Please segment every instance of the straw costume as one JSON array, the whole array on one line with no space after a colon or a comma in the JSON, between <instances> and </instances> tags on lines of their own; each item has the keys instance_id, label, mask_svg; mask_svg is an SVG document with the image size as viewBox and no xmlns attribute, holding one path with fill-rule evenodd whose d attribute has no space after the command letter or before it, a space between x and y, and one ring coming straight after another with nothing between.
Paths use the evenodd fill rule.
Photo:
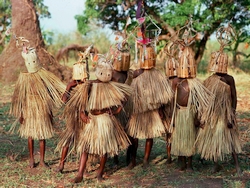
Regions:
<instances>
[{"instance_id":1,"label":"straw costume","mask_svg":"<svg viewBox=\"0 0 250 188\"><path fill-rule=\"evenodd\" d=\"M70 99L69 104L74 104L74 109L75 109L81 112L81 119L86 123L83 130L80 135L78 147L78 151L81 155L80 166L77 177L72 181L75 183L81 182L83 178L83 173L86 167L86 164L89 154L97 155L101 156L100 167L97 174L98 180L102 179L103 171L108 155L111 156L118 155L119 151L126 149L130 145L130 141L120 123L115 117L114 114L119 113L123 104L127 97L131 94L132 90L128 85L111 81L112 75L112 67L109 61L104 58L99 58L97 63L95 72L97 80L88 81L81 85L79 90L77 90L76 94Z\"/></svg>"},{"instance_id":2,"label":"straw costume","mask_svg":"<svg viewBox=\"0 0 250 188\"><path fill-rule=\"evenodd\" d=\"M72 81L69 82L67 86L66 91L63 96L62 98L64 102L66 105L64 111L63 116L66 120L66 128L60 135L59 141L55 150L55 152L62 151L61 156L61 157L58 168L56 168L57 173L58 172L62 172L64 168L64 164L66 160L67 155L68 155L75 149L76 151L76 147L79 139L79 133L83 130L84 124L85 123L81 120L79 111L75 110L72 109L67 103L70 98L74 95L79 88L79 86L89 79L88 60L89 53L92 47L92 45L86 49L84 53L83 52L79 52L79 58L78 62L73 65L73 70ZM72 150L68 151L70 146L72 146Z\"/></svg>"},{"instance_id":3,"label":"straw costume","mask_svg":"<svg viewBox=\"0 0 250 188\"><path fill-rule=\"evenodd\" d=\"M171 100L173 96L173 92L168 80L163 73L159 70L155 68L156 60L156 54L155 47L158 36L160 33L160 29L155 25L158 29L154 30L155 34L154 36L147 36L147 33L151 31L146 29L146 17L139 17L138 20L141 25L137 30L136 46L136 50L138 50L138 58L136 57L140 65L140 69L134 71L134 78L130 86L135 90L131 96L128 101L130 117L129 121L126 127L127 134L133 138L133 146L132 159L129 166L130 170L136 166L136 156L138 145L138 139L146 139L144 158L143 163L143 167L147 167L149 163L149 158L150 154L153 144L153 138L159 137L166 133L166 129L159 113L160 109L163 105L168 104ZM140 4L137 6L141 6Z\"/></svg>"},{"instance_id":4,"label":"straw costume","mask_svg":"<svg viewBox=\"0 0 250 188\"><path fill-rule=\"evenodd\" d=\"M165 46L164 51L166 53L167 57L166 61L164 65L165 72L166 76L169 80L171 86L173 89L173 83L176 81L174 80L178 80L177 73L177 69L179 62L178 64L177 58L177 54L178 50L177 45L174 44L174 42L170 42ZM172 133L170 132L170 128L171 122L174 106L174 96L171 101L168 105L164 105L163 114L163 122L166 128L166 140L167 160L167 164L169 164L172 162L171 155L171 139Z\"/></svg>"},{"instance_id":5,"label":"straw costume","mask_svg":"<svg viewBox=\"0 0 250 188\"><path fill-rule=\"evenodd\" d=\"M22 53L22 57L24 58L26 67L29 72L22 72L17 80L12 100L10 111L11 114L18 118L21 124L18 131L22 138L28 138L28 142L30 154L30 166L32 169L35 165L33 153L33 139L40 140L40 150L41 154L40 165L45 166L44 160L45 144L45 139L51 138L53 135L53 116L52 112L55 107L60 107L62 103L61 97L65 90L65 85L55 75L48 71L43 68L37 56L35 48L30 48L25 45L26 39L19 37L17 41L20 39L24 44ZM13 125L12 129L15 129L15 125Z\"/></svg>"},{"instance_id":6,"label":"straw costume","mask_svg":"<svg viewBox=\"0 0 250 188\"><path fill-rule=\"evenodd\" d=\"M210 71L215 72L204 81L204 85L215 95L215 99L210 101L206 113L210 118L206 121L202 120L205 124L204 129L200 129L196 142L197 152L201 154L201 157L215 162L214 171L215 172L219 170L218 161L225 159L225 155L232 153L235 161L236 169L238 174L240 173L240 169L238 163L237 155L236 154L241 152L241 142L239 138L238 126L237 125L235 112L237 103L237 98L235 85L233 77L227 74L228 59L227 54L223 53L223 49L225 45L229 45L224 41L218 40L221 44L221 48L219 51L212 53L210 63ZM232 32L230 24L229 27L223 28L223 32ZM218 32L221 30L219 28Z\"/></svg>"},{"instance_id":7,"label":"straw costume","mask_svg":"<svg viewBox=\"0 0 250 188\"><path fill-rule=\"evenodd\" d=\"M114 50L110 51L114 59L113 64L113 69L111 82L112 81L120 83L124 83L130 85L132 81L133 77L133 71L129 70L130 66L130 49L129 45L126 40L127 40L126 28L130 23L129 24L130 19L128 19L127 22L126 26L123 32L123 39L121 42L117 42L115 46ZM115 116L119 122L120 122L124 129L127 123L129 118L128 115L126 108L127 105L125 104L120 113L116 114ZM130 160L131 151L131 147L129 146L127 150L126 159L127 164L129 164ZM114 164L118 166L119 161L118 159L118 155L114 155ZM120 38L116 37L116 41Z\"/></svg>"},{"instance_id":8,"label":"straw costume","mask_svg":"<svg viewBox=\"0 0 250 188\"><path fill-rule=\"evenodd\" d=\"M180 171L185 169L192 170L192 156L195 152L194 147L194 142L195 144L197 126L199 125L199 120L201 117L204 110L208 104L210 97L210 93L196 77L196 65L194 57L194 54L190 45L193 43L197 35L192 28L191 21L185 26L180 30L184 29L183 38L176 41L175 42L180 45L180 50L179 65L177 69L177 73L178 79L174 81L173 86L175 91L174 108L172 119L170 132L172 132L172 128L175 127L172 135L171 154L178 156L182 163ZM186 156L189 162L186 165Z\"/></svg>"}]
</instances>

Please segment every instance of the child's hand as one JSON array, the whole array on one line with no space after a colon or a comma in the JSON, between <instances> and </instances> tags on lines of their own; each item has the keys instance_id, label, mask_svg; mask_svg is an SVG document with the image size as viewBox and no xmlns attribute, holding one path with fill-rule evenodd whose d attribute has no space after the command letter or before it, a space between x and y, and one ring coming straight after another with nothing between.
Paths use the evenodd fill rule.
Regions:
<instances>
[{"instance_id":1,"label":"child's hand","mask_svg":"<svg viewBox=\"0 0 250 188\"><path fill-rule=\"evenodd\" d=\"M19 119L20 124L23 124L24 120L25 119L21 116Z\"/></svg>"},{"instance_id":2,"label":"child's hand","mask_svg":"<svg viewBox=\"0 0 250 188\"><path fill-rule=\"evenodd\" d=\"M90 121L90 119L85 113L81 112L80 117L84 123L89 123Z\"/></svg>"}]
</instances>

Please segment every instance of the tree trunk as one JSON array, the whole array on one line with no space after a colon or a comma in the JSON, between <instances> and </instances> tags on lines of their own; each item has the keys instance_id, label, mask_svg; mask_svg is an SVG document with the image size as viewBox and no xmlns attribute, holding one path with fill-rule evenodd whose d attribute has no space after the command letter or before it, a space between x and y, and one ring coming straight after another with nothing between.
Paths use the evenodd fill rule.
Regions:
<instances>
[{"instance_id":1,"label":"tree trunk","mask_svg":"<svg viewBox=\"0 0 250 188\"><path fill-rule=\"evenodd\" d=\"M30 46L36 48L37 54L44 68L52 72L62 80L67 82L71 77L71 73L72 73L71 69L65 66L60 65L51 54L46 51L40 28L38 17L32 0L11 0L12 8L12 35L11 39L8 45L4 50L0 56L0 67L1 65L0 73L0 77L1 81L8 82L12 82L17 80L20 71L27 71L25 66L24 61L21 55L21 49L16 47L14 35L18 37L24 37L29 40Z\"/></svg>"}]
</instances>

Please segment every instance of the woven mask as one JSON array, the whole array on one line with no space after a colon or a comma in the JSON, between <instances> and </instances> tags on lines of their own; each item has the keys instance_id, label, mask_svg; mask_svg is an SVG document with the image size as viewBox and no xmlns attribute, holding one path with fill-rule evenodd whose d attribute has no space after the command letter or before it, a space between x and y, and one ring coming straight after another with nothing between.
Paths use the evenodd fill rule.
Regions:
<instances>
[{"instance_id":1,"label":"woven mask","mask_svg":"<svg viewBox=\"0 0 250 188\"><path fill-rule=\"evenodd\" d=\"M216 51L211 54L211 57L209 65L209 70L213 72L223 73L227 73L228 61L228 55L220 51Z\"/></svg>"},{"instance_id":2,"label":"woven mask","mask_svg":"<svg viewBox=\"0 0 250 188\"><path fill-rule=\"evenodd\" d=\"M119 49L117 49L118 53L118 55L114 60L113 64L114 70L119 71L128 71L130 67L130 52L129 50L128 43L127 43Z\"/></svg>"},{"instance_id":3,"label":"woven mask","mask_svg":"<svg viewBox=\"0 0 250 188\"><path fill-rule=\"evenodd\" d=\"M165 73L167 77L177 76L177 72L178 62L174 57L170 57L166 60L165 65Z\"/></svg>"},{"instance_id":4,"label":"woven mask","mask_svg":"<svg viewBox=\"0 0 250 188\"><path fill-rule=\"evenodd\" d=\"M35 48L28 48L26 52L22 51L22 57L24 58L26 67L29 73L33 73L36 72L42 68L42 66L37 56Z\"/></svg>"},{"instance_id":5,"label":"woven mask","mask_svg":"<svg viewBox=\"0 0 250 188\"><path fill-rule=\"evenodd\" d=\"M81 80L88 79L89 77L88 71L87 68L87 63L80 63L78 62L74 64L73 67L73 74L72 79L75 80Z\"/></svg>"}]
</instances>

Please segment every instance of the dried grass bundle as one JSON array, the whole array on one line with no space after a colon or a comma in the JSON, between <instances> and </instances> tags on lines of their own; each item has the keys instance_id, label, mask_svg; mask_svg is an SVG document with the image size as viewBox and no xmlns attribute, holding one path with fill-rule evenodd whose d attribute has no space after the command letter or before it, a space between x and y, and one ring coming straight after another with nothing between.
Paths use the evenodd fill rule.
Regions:
<instances>
[{"instance_id":1,"label":"dried grass bundle","mask_svg":"<svg viewBox=\"0 0 250 188\"><path fill-rule=\"evenodd\" d=\"M132 108L128 111L131 111L133 113L142 113L147 111L152 110L158 109L161 105L166 104L168 104L173 97L173 92L169 81L166 77L161 71L154 68L153 68L149 70L144 70L144 72L132 81L131 87L135 90L134 91L128 102L128 105Z\"/></svg>"},{"instance_id":2,"label":"dried grass bundle","mask_svg":"<svg viewBox=\"0 0 250 188\"><path fill-rule=\"evenodd\" d=\"M24 119L24 123L19 127L20 136L26 138L30 136L34 139L46 139L52 137L53 133L52 122L52 111L54 107L59 107L63 104L61 98L61 97L64 92L66 87L58 78L48 71L42 68L38 72L34 73L21 73L17 81L12 99L12 104L10 110L10 114L11 114L18 118L22 116Z\"/></svg>"},{"instance_id":3,"label":"dried grass bundle","mask_svg":"<svg viewBox=\"0 0 250 188\"><path fill-rule=\"evenodd\" d=\"M78 147L78 153L82 153L84 151L88 152L90 154L96 154L101 156L107 153L107 154L111 156L118 155L119 151L126 149L131 143L130 142L128 137L124 131L122 127L116 118L106 113L103 114L94 116L96 115L88 114L91 119L90 123L86 124L84 130L80 136Z\"/></svg>"}]
</instances>

